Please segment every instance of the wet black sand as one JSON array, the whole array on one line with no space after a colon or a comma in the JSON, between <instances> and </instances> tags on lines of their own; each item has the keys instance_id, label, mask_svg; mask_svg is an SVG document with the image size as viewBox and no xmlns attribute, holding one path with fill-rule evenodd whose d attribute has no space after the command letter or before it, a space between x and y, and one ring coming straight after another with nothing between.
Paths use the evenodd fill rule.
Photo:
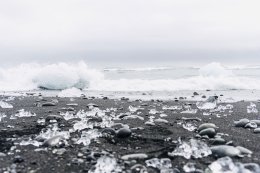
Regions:
<instances>
[{"instance_id":1,"label":"wet black sand","mask_svg":"<svg viewBox=\"0 0 260 173\"><path fill-rule=\"evenodd\" d=\"M134 101L122 100L100 99L92 99L74 98L73 102L70 98L44 98L48 101L55 99L59 100L56 106L37 107L36 104L40 97L17 97L13 100L8 102L15 107L11 109L4 109L0 108L0 112L7 115L0 123L0 152L7 155L0 157L0 172L2 172L15 163L17 172L30 172L49 173L54 172L58 173L73 172L87 172L95 164L95 160L89 161L87 154L91 151L95 151L98 153L105 151L112 153L121 162L120 157L126 154L141 153L146 153L151 158L168 158L167 153L173 151L176 146L176 142L180 136L184 140L197 136L197 132L191 132L185 129L178 123L182 117L192 118L197 117L203 121L193 121L193 123L198 125L208 122L216 124L219 127L218 132L228 134L223 137L227 142L232 141L234 146L242 146L254 152L251 157L237 158L232 158L236 161L244 163L250 163L252 162L260 164L260 134L254 134L252 129L239 128L235 127L233 122L242 118L255 119L260 119L260 114L248 114L246 108L250 103L244 102L231 103L234 107L233 112L227 116L223 116L224 113L220 113L220 117L213 115L206 116L202 115L202 111L199 111L195 114L181 114L180 111L163 110L168 116L164 118L170 123L158 123L154 126L150 126L143 124L148 120L149 110L154 109L162 112L162 106L184 105L188 101ZM47 127L37 125L37 120L41 117L45 118L51 114L59 115L62 108L67 107L67 103L76 103L79 105L74 107L76 113L80 110L88 110L87 105L91 103L97 104L101 110L112 107L119 109L113 112L117 114L129 112L128 108L130 105L135 107L140 106L145 109L140 111L139 116L144 117L144 122L138 119L118 120L114 122L128 124L130 128L143 127L143 129L132 129L132 134L129 138L109 140L101 137L90 144L89 149L82 145L76 145L71 140L68 140L69 145L65 147L66 151L63 155L58 155L53 153L54 148L48 148L44 151L34 151L39 148L31 145L25 146L17 145L17 141L24 139L32 138L39 134L42 129ZM196 163L196 167L203 170L212 162L216 160L212 155L202 159L194 159L188 160L181 157L171 158L173 166L181 170L186 163L191 162ZM15 113L22 108L36 114L36 117L23 117L13 120L8 118ZM71 123L64 120L60 122L60 128L66 130L71 128ZM129 162L124 164L127 171L134 164ZM137 163L144 164L144 160L137 160ZM149 172L156 172L156 169L149 169ZM80 134L75 134L71 138L80 136ZM195 108L194 102L188 102ZM256 103L258 109L260 110L260 104ZM8 128L11 124L15 128ZM153 115L159 118L159 114ZM211 146L207 139L205 141ZM16 149L12 148L16 145Z\"/></svg>"}]
</instances>

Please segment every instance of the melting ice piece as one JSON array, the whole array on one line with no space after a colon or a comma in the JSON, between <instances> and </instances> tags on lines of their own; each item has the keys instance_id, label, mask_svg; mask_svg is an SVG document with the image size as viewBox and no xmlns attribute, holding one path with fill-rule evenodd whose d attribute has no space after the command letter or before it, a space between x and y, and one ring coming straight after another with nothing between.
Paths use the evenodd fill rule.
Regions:
<instances>
[{"instance_id":1,"label":"melting ice piece","mask_svg":"<svg viewBox=\"0 0 260 173\"><path fill-rule=\"evenodd\" d=\"M8 166L5 170L7 170L3 172L5 173L17 173L16 167L18 166L16 164L12 164L9 168Z\"/></svg>"},{"instance_id":2,"label":"melting ice piece","mask_svg":"<svg viewBox=\"0 0 260 173\"><path fill-rule=\"evenodd\" d=\"M27 141L21 141L20 144L22 146L32 145L38 147L42 145L42 142L39 142L35 140L30 139Z\"/></svg>"},{"instance_id":3,"label":"melting ice piece","mask_svg":"<svg viewBox=\"0 0 260 173\"><path fill-rule=\"evenodd\" d=\"M260 168L258 164L251 163L247 164L238 163L234 163L230 157L223 157L214 162L206 169L205 173L258 173L260 172Z\"/></svg>"},{"instance_id":4,"label":"melting ice piece","mask_svg":"<svg viewBox=\"0 0 260 173\"><path fill-rule=\"evenodd\" d=\"M26 110L22 109L18 111L19 112L14 115L17 117L31 117L36 116L35 112L33 115L30 111L24 111Z\"/></svg>"},{"instance_id":5,"label":"melting ice piece","mask_svg":"<svg viewBox=\"0 0 260 173\"><path fill-rule=\"evenodd\" d=\"M0 123L2 119L6 117L6 115L2 113L0 113Z\"/></svg>"},{"instance_id":6,"label":"melting ice piece","mask_svg":"<svg viewBox=\"0 0 260 173\"><path fill-rule=\"evenodd\" d=\"M258 113L258 111L255 104L251 102L249 106L247 106L247 113Z\"/></svg>"},{"instance_id":7,"label":"melting ice piece","mask_svg":"<svg viewBox=\"0 0 260 173\"><path fill-rule=\"evenodd\" d=\"M66 131L60 131L60 129L59 129L57 124L53 124L52 128L47 129L47 131L43 132L45 131L41 131L41 133L35 138L40 139L49 139L55 136L61 136L65 138L65 139L69 139L70 137L70 132Z\"/></svg>"},{"instance_id":8,"label":"melting ice piece","mask_svg":"<svg viewBox=\"0 0 260 173\"><path fill-rule=\"evenodd\" d=\"M163 106L162 109L165 110L181 110L182 108L182 106L181 105L178 105L174 106Z\"/></svg>"},{"instance_id":9,"label":"melting ice piece","mask_svg":"<svg viewBox=\"0 0 260 173\"><path fill-rule=\"evenodd\" d=\"M81 143L85 146L88 146L91 142L92 140L97 138L101 136L100 131L99 133L97 129L93 129L95 130L84 131L82 132L81 137L76 143L78 144L82 144Z\"/></svg>"},{"instance_id":10,"label":"melting ice piece","mask_svg":"<svg viewBox=\"0 0 260 173\"><path fill-rule=\"evenodd\" d=\"M187 108L187 109L181 112L181 113L192 114L196 114L197 113L197 109Z\"/></svg>"},{"instance_id":11,"label":"melting ice piece","mask_svg":"<svg viewBox=\"0 0 260 173\"><path fill-rule=\"evenodd\" d=\"M151 167L156 168L160 170L162 170L172 168L172 163L170 159L166 158L159 159L157 158L152 158L154 159L146 160L145 162L148 167Z\"/></svg>"},{"instance_id":12,"label":"melting ice piece","mask_svg":"<svg viewBox=\"0 0 260 173\"><path fill-rule=\"evenodd\" d=\"M197 129L197 128L194 124L190 123L183 123L182 125L184 129L188 130L189 131L193 131Z\"/></svg>"},{"instance_id":13,"label":"melting ice piece","mask_svg":"<svg viewBox=\"0 0 260 173\"><path fill-rule=\"evenodd\" d=\"M2 101L0 101L0 107L3 108L12 108L14 107L10 104L6 102Z\"/></svg>"},{"instance_id":14,"label":"melting ice piece","mask_svg":"<svg viewBox=\"0 0 260 173\"><path fill-rule=\"evenodd\" d=\"M214 109L217 107L217 98L216 96L212 96L210 97L205 101L201 102L197 102L196 105L199 109L203 110Z\"/></svg>"},{"instance_id":15,"label":"melting ice piece","mask_svg":"<svg viewBox=\"0 0 260 173\"><path fill-rule=\"evenodd\" d=\"M195 163L192 163L190 162L188 163L183 166L183 170L187 173L192 173L196 171Z\"/></svg>"},{"instance_id":16,"label":"melting ice piece","mask_svg":"<svg viewBox=\"0 0 260 173\"><path fill-rule=\"evenodd\" d=\"M96 164L92 169L87 172L90 173L121 173L123 171L121 166L119 165L118 165L117 161L114 157L108 156L103 156L98 159Z\"/></svg>"},{"instance_id":17,"label":"melting ice piece","mask_svg":"<svg viewBox=\"0 0 260 173\"><path fill-rule=\"evenodd\" d=\"M144 108L134 107L130 105L129 107L129 111L133 113L139 110L143 109Z\"/></svg>"},{"instance_id":18,"label":"melting ice piece","mask_svg":"<svg viewBox=\"0 0 260 173\"><path fill-rule=\"evenodd\" d=\"M173 152L168 153L168 155L173 157L176 156L181 156L187 159L189 159L193 156L195 158L200 158L207 157L207 156L212 154L211 150L210 149L207 145L207 144L201 141L193 139L189 139L191 140L189 142L185 142L179 141L179 146L177 146Z\"/></svg>"},{"instance_id":19,"label":"melting ice piece","mask_svg":"<svg viewBox=\"0 0 260 173\"><path fill-rule=\"evenodd\" d=\"M151 109L149 112L149 114L154 115L158 113L161 113L155 109Z\"/></svg>"}]
</instances>

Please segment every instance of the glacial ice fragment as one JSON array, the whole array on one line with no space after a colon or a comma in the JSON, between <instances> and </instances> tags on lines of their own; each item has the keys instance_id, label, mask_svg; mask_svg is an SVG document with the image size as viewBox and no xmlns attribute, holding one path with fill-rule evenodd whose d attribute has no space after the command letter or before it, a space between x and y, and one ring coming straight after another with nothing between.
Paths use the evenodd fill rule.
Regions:
<instances>
[{"instance_id":1,"label":"glacial ice fragment","mask_svg":"<svg viewBox=\"0 0 260 173\"><path fill-rule=\"evenodd\" d=\"M256 113L257 115L258 111L256 107L256 104L255 104L251 102L249 106L247 106L247 113Z\"/></svg>"},{"instance_id":2,"label":"glacial ice fragment","mask_svg":"<svg viewBox=\"0 0 260 173\"><path fill-rule=\"evenodd\" d=\"M207 156L212 154L211 150L210 149L207 145L207 144L201 141L193 139L191 139L187 142L179 141L179 145L177 146L173 152L169 152L168 155L173 157L176 156L181 156L187 159L189 159L192 157L196 158L200 158L207 157Z\"/></svg>"},{"instance_id":3,"label":"glacial ice fragment","mask_svg":"<svg viewBox=\"0 0 260 173\"><path fill-rule=\"evenodd\" d=\"M122 168L119 164L118 166L117 160L113 157L109 156L103 156L98 159L96 164L92 169L87 172L90 173L120 173L122 172Z\"/></svg>"},{"instance_id":4,"label":"glacial ice fragment","mask_svg":"<svg viewBox=\"0 0 260 173\"><path fill-rule=\"evenodd\" d=\"M2 101L0 101L0 107L3 108L12 108L14 107L10 104L6 102Z\"/></svg>"}]
</instances>

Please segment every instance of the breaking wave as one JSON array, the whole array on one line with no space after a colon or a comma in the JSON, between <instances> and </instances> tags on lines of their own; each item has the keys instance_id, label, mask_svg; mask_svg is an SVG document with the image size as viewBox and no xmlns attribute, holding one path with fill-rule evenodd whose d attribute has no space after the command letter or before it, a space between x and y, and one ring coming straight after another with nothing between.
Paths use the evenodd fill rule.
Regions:
<instances>
[{"instance_id":1,"label":"breaking wave","mask_svg":"<svg viewBox=\"0 0 260 173\"><path fill-rule=\"evenodd\" d=\"M213 90L254 89L260 89L260 78L251 78L243 76L238 76L232 73L232 69L223 67L220 63L212 63L198 69L198 75L189 77L185 76L181 78L176 78L146 79L130 79L126 77L121 79L110 79L105 77L106 71L102 72L98 70L91 68L84 62L74 63L75 64L66 63L46 64L48 65L36 64L22 64L18 66L9 68L0 68L0 91L20 91L40 89L59 90L74 88L89 90L104 91L165 91L188 90L204 90L208 89ZM167 68L158 68L159 70L170 70ZM146 68L146 70L152 70L157 68ZM144 70L139 70L140 76Z\"/></svg>"}]
</instances>

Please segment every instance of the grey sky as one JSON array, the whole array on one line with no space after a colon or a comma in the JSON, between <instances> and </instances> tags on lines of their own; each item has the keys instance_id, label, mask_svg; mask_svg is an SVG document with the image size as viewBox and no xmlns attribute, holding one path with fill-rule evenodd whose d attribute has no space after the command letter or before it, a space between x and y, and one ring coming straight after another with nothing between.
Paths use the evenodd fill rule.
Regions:
<instances>
[{"instance_id":1,"label":"grey sky","mask_svg":"<svg viewBox=\"0 0 260 173\"><path fill-rule=\"evenodd\" d=\"M44 0L40 1L32 0L1 0L0 5L0 59L5 61L14 60L22 60L47 61L51 59L60 60L84 59L87 61L104 60L111 61L170 60L193 61L232 61L236 60L245 61L260 62L260 24L259 20L260 14L260 0L252 0L248 1L244 0Z\"/></svg>"}]
</instances>

